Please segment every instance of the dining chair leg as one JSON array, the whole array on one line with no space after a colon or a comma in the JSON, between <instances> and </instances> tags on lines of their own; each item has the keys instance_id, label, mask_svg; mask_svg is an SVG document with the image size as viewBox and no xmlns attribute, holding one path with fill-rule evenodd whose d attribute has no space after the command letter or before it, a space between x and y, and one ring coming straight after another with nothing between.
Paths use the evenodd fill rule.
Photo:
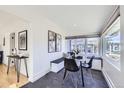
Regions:
<instances>
[{"instance_id":1,"label":"dining chair leg","mask_svg":"<svg viewBox=\"0 0 124 93\"><path fill-rule=\"evenodd\" d=\"M64 80L67 72L66 68L65 70L63 80Z\"/></svg>"},{"instance_id":2,"label":"dining chair leg","mask_svg":"<svg viewBox=\"0 0 124 93\"><path fill-rule=\"evenodd\" d=\"M81 73L82 83L83 88L84 86L84 79L82 66L82 62L80 62Z\"/></svg>"},{"instance_id":3,"label":"dining chair leg","mask_svg":"<svg viewBox=\"0 0 124 93\"><path fill-rule=\"evenodd\" d=\"M26 59L24 59L25 66L26 70L27 78L29 78L27 65Z\"/></svg>"},{"instance_id":4,"label":"dining chair leg","mask_svg":"<svg viewBox=\"0 0 124 93\"><path fill-rule=\"evenodd\" d=\"M10 58L8 58L8 63L7 74L9 73L10 63L11 59L10 61Z\"/></svg>"}]
</instances>

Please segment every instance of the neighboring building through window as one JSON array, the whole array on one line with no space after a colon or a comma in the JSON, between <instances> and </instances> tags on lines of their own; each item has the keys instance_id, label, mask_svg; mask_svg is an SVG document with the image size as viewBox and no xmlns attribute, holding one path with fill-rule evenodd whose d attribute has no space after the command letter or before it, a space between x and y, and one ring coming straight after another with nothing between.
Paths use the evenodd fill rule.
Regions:
<instances>
[{"instance_id":1,"label":"neighboring building through window","mask_svg":"<svg viewBox=\"0 0 124 93\"><path fill-rule=\"evenodd\" d=\"M98 55L98 54L99 50L98 52L99 46L99 39L97 38L87 38L87 54L93 54Z\"/></svg>"},{"instance_id":2,"label":"neighboring building through window","mask_svg":"<svg viewBox=\"0 0 124 93\"><path fill-rule=\"evenodd\" d=\"M120 40L120 18L121 17L117 18L109 28L108 28L103 37L103 53L104 57L106 57L110 62L110 63L114 64L112 65L114 66L118 69L120 69L120 53L121 49Z\"/></svg>"},{"instance_id":3,"label":"neighboring building through window","mask_svg":"<svg viewBox=\"0 0 124 93\"><path fill-rule=\"evenodd\" d=\"M71 41L71 45L70 48L71 46L71 51L77 50L76 51L78 50L80 53L84 54L85 52L85 39L72 39Z\"/></svg>"},{"instance_id":4,"label":"neighboring building through window","mask_svg":"<svg viewBox=\"0 0 124 93\"><path fill-rule=\"evenodd\" d=\"M112 26L109 30L105 37L106 45L105 44L106 50L105 51L106 55L116 61L119 61L120 59L120 20L118 19Z\"/></svg>"},{"instance_id":5,"label":"neighboring building through window","mask_svg":"<svg viewBox=\"0 0 124 93\"><path fill-rule=\"evenodd\" d=\"M69 40L71 41L70 47L71 51L76 50L77 52L77 50L82 54L88 55L86 54L90 55L88 54L93 55L98 55L99 53L99 38L97 37L93 38L83 38L77 39L73 39Z\"/></svg>"}]
</instances>

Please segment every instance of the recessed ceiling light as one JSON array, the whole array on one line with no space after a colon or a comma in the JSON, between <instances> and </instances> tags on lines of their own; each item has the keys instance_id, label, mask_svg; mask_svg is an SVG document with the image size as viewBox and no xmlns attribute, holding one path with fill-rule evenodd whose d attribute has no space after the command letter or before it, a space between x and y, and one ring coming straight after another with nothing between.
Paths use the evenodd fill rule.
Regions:
<instances>
[{"instance_id":1,"label":"recessed ceiling light","mask_svg":"<svg viewBox=\"0 0 124 93\"><path fill-rule=\"evenodd\" d=\"M78 26L76 25L78 24L73 24L74 27Z\"/></svg>"}]
</instances>

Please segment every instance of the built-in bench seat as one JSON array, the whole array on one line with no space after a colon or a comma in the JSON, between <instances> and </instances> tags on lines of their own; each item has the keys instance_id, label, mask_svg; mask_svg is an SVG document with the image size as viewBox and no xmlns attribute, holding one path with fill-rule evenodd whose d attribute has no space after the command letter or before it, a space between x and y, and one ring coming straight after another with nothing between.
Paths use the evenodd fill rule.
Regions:
<instances>
[{"instance_id":1,"label":"built-in bench seat","mask_svg":"<svg viewBox=\"0 0 124 93\"><path fill-rule=\"evenodd\" d=\"M60 70L64 68L64 57L61 57L61 58L51 61L51 71L56 73L60 71Z\"/></svg>"}]
</instances>

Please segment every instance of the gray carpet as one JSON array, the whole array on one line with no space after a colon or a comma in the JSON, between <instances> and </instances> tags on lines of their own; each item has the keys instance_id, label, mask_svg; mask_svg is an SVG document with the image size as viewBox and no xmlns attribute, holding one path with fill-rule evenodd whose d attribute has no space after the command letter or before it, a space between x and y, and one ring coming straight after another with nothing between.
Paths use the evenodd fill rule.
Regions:
<instances>
[{"instance_id":1,"label":"gray carpet","mask_svg":"<svg viewBox=\"0 0 124 93\"><path fill-rule=\"evenodd\" d=\"M63 70L58 73L56 73L50 72L38 80L36 82L32 83L31 82L23 86L22 88L82 88L81 78L80 71L76 72L67 72L67 76L66 76L65 80L63 80L64 70ZM91 70L85 71L87 70L83 69L84 79L85 88L108 88L108 86L105 80L101 71L95 70Z\"/></svg>"}]
</instances>

